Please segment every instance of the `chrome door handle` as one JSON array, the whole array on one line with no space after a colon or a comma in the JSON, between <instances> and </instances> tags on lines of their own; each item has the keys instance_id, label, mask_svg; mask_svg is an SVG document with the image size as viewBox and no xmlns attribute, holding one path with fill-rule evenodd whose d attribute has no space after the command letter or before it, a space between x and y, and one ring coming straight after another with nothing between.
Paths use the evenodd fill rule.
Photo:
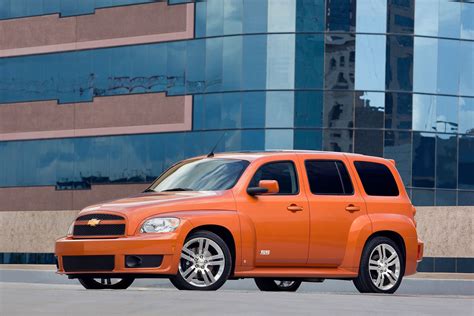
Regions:
<instances>
[{"instance_id":1,"label":"chrome door handle","mask_svg":"<svg viewBox=\"0 0 474 316\"><path fill-rule=\"evenodd\" d=\"M345 210L351 212L353 212L360 211L360 207L358 206L356 206L352 204L351 204L347 206L346 206Z\"/></svg>"},{"instance_id":2,"label":"chrome door handle","mask_svg":"<svg viewBox=\"0 0 474 316\"><path fill-rule=\"evenodd\" d=\"M303 207L299 206L295 204L292 204L288 206L287 209L288 210L292 212L294 212L303 211Z\"/></svg>"}]
</instances>

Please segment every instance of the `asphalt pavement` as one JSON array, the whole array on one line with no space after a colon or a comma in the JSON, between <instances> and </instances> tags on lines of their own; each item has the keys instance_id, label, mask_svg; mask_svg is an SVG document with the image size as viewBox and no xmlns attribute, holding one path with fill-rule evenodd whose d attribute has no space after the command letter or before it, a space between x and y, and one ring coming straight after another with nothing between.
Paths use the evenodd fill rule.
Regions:
<instances>
[{"instance_id":1,"label":"asphalt pavement","mask_svg":"<svg viewBox=\"0 0 474 316\"><path fill-rule=\"evenodd\" d=\"M304 283L296 293L271 293L258 291L252 279L229 281L219 291L213 292L176 291L168 280L158 279L137 280L128 290L85 290L77 282L55 274L50 267L28 268L0 268L0 315L192 315L210 315L214 314L229 315L281 315L285 314L310 315L348 315L376 314L385 315L474 315L474 279L472 275L447 275L425 274L405 279L395 295L384 295L359 294L350 281L327 280L323 283Z\"/></svg>"}]
</instances>

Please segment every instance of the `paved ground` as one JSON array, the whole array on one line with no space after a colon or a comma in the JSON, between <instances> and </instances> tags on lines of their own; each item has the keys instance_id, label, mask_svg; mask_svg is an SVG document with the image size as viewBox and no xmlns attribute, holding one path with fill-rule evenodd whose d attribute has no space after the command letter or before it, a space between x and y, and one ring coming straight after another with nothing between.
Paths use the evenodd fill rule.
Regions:
<instances>
[{"instance_id":1,"label":"paved ground","mask_svg":"<svg viewBox=\"0 0 474 316\"><path fill-rule=\"evenodd\" d=\"M297 293L269 293L259 292L251 280L230 281L218 292L191 292L175 290L167 280L138 280L130 289L123 291L86 291L75 281L54 274L49 267L40 267L34 270L17 269L13 267L9 269L0 268L0 315L7 315L170 315L247 314L251 315L268 314L331 314L336 315L343 314L360 315L364 314L463 315L474 315L474 281L471 275L419 275L415 278L406 278L396 295L362 295L357 292L350 281L327 281L323 283L304 283Z\"/></svg>"}]
</instances>

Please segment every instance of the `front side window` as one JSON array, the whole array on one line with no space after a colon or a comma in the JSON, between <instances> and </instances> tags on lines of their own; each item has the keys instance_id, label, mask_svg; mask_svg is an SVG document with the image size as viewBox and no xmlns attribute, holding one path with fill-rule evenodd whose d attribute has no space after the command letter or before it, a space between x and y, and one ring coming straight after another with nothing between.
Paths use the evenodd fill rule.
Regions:
<instances>
[{"instance_id":1,"label":"front side window","mask_svg":"<svg viewBox=\"0 0 474 316\"><path fill-rule=\"evenodd\" d=\"M398 196L399 192L397 184L389 168L383 164L370 162L360 161L355 161L354 164L357 171L361 180L362 184L367 195L376 196Z\"/></svg>"},{"instance_id":2,"label":"front side window","mask_svg":"<svg viewBox=\"0 0 474 316\"><path fill-rule=\"evenodd\" d=\"M248 187L258 187L259 181L264 180L277 180L279 187L279 195L294 195L299 192L298 181L294 164L293 162L285 161L280 162L269 163L260 167L255 174L250 183Z\"/></svg>"},{"instance_id":3,"label":"front side window","mask_svg":"<svg viewBox=\"0 0 474 316\"><path fill-rule=\"evenodd\" d=\"M160 176L146 191L164 192L167 191L210 191L227 190L233 187L249 164L249 162L244 160L211 158L197 160L185 161L172 167Z\"/></svg>"},{"instance_id":4,"label":"front side window","mask_svg":"<svg viewBox=\"0 0 474 316\"><path fill-rule=\"evenodd\" d=\"M307 174L311 192L317 195L353 195L353 186L348 172L343 162L331 160L306 160L305 165Z\"/></svg>"}]
</instances>

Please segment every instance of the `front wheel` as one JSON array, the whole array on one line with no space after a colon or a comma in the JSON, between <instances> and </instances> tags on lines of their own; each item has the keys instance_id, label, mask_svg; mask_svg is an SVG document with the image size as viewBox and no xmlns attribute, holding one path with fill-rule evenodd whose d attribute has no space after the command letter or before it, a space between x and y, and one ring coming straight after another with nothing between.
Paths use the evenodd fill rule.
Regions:
<instances>
[{"instance_id":1,"label":"front wheel","mask_svg":"<svg viewBox=\"0 0 474 316\"><path fill-rule=\"evenodd\" d=\"M383 293L392 294L397 290L401 283L404 273L405 266L404 265L403 255L398 246L393 240L385 237L377 237L370 240L364 248L360 264L358 277L354 280L354 284L360 293Z\"/></svg>"},{"instance_id":2,"label":"front wheel","mask_svg":"<svg viewBox=\"0 0 474 316\"><path fill-rule=\"evenodd\" d=\"M224 241L217 235L208 231L199 231L191 234L186 240L181 252L181 256L177 275L169 279L175 287L180 290L217 290L225 283L231 273L232 261L230 250Z\"/></svg>"},{"instance_id":3,"label":"front wheel","mask_svg":"<svg viewBox=\"0 0 474 316\"><path fill-rule=\"evenodd\" d=\"M293 292L297 291L300 286L302 282L298 280L280 280L265 278L255 278L254 280L258 288L262 291L280 291Z\"/></svg>"},{"instance_id":4,"label":"front wheel","mask_svg":"<svg viewBox=\"0 0 474 316\"><path fill-rule=\"evenodd\" d=\"M103 289L113 289L115 290L126 289L134 282L134 278L121 278L117 279L108 277L104 277L102 278L79 278L78 280L85 289L94 289L98 290Z\"/></svg>"}]
</instances>

